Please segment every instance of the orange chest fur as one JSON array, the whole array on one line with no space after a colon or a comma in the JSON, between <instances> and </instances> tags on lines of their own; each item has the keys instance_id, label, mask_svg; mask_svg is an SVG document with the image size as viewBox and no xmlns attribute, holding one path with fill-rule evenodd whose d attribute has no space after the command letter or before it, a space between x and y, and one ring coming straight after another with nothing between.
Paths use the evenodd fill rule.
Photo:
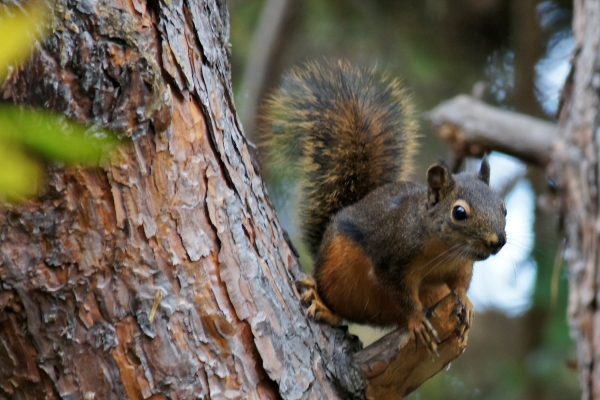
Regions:
<instances>
[{"instance_id":1,"label":"orange chest fur","mask_svg":"<svg viewBox=\"0 0 600 400\"><path fill-rule=\"evenodd\" d=\"M406 266L402 274L403 286L411 289L406 293L393 293L389 285L384 285L377 279L372 261L362 247L343 235L338 235L331 242L321 260L316 276L320 295L331 310L347 319L355 322L383 326L401 323L405 317L404 312L398 304L398 296L403 296L420 298L424 307L430 307L449 292L446 281L457 268L463 268L460 262L446 249L437 243L427 243L422 255Z\"/></svg>"}]
</instances>

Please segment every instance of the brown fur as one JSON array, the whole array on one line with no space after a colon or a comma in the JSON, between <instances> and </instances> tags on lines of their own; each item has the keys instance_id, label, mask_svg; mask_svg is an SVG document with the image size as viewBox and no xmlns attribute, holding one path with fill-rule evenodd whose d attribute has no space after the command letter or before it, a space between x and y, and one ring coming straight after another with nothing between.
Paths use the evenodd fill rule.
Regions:
<instances>
[{"instance_id":1,"label":"brown fur","mask_svg":"<svg viewBox=\"0 0 600 400\"><path fill-rule=\"evenodd\" d=\"M397 305L397 301L386 285L382 285L377 278L371 260L362 248L350 239L340 234L335 237L329 246L317 274L318 288L322 301L334 313L354 322L379 326L389 326L407 323L407 312ZM457 270L465 271L469 281L473 261L460 259L447 263L442 263L439 267L431 270L426 267L432 266L431 261L449 249L437 240L430 240L425 246L423 254L416 258L406 269L409 273L405 275L404 282L407 287L414 288L414 291L404 294L421 310L428 309L450 292L447 282L449 276L454 278ZM468 285L463 279L457 286Z\"/></svg>"},{"instance_id":2,"label":"brown fur","mask_svg":"<svg viewBox=\"0 0 600 400\"><path fill-rule=\"evenodd\" d=\"M405 181L412 164L417 128L408 94L397 81L376 73L373 69L355 68L344 62L331 62L326 65L309 64L303 69L292 70L268 104L269 140L273 153L293 162L302 173L304 191L302 221L304 237L315 257L316 288L302 296L310 303L309 314L332 323L345 319L380 326L407 324L412 335L435 351L435 332L425 317L425 311L450 291L456 292L468 307L467 324L473 315L466 293L471 279L473 263L498 252L505 242L505 208L501 198L489 188L490 169L487 160L483 160L479 173L452 175L444 164L433 164L427 172L427 186Z\"/></svg>"},{"instance_id":3,"label":"brown fur","mask_svg":"<svg viewBox=\"0 0 600 400\"><path fill-rule=\"evenodd\" d=\"M418 126L408 92L398 81L378 72L373 68L355 67L344 61L331 61L324 65L309 63L300 69L293 69L285 76L281 89L274 93L266 103L264 118L267 129L263 140L270 151L270 163L278 168L293 166L303 174L299 176L303 193L301 201L303 236L314 256L317 252L324 232L332 215L341 209L359 200L376 188L395 181L406 179L412 170L412 158L418 145L416 141Z\"/></svg>"},{"instance_id":4,"label":"brown fur","mask_svg":"<svg viewBox=\"0 0 600 400\"><path fill-rule=\"evenodd\" d=\"M355 322L379 325L392 325L400 322L399 318L402 314L402 310L395 306L395 302L378 283L371 261L362 248L343 235L338 235L332 242L328 249L324 262L317 275L318 289L325 304L335 313Z\"/></svg>"},{"instance_id":5,"label":"brown fur","mask_svg":"<svg viewBox=\"0 0 600 400\"><path fill-rule=\"evenodd\" d=\"M466 321L469 325L473 314L470 301L465 297L471 279L473 263L498 252L505 242L505 209L502 201L479 176L466 174L452 175L444 165L436 164L429 169L427 187L411 182L392 183L374 190L358 202L341 210L331 221L325 233L315 264L315 276L320 297L333 313L355 322L379 326L407 324L411 333L433 349L435 333L425 318L425 311L450 291L457 293L467 307ZM462 207L467 216L465 220L458 220L453 212L455 207ZM484 160L482 169L487 168Z\"/></svg>"}]
</instances>

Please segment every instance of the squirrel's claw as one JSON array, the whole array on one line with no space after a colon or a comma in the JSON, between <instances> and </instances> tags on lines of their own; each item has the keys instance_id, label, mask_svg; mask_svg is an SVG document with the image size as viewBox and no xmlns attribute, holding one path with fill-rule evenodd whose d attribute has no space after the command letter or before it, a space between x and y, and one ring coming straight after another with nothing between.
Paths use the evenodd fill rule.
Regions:
<instances>
[{"instance_id":1,"label":"squirrel's claw","mask_svg":"<svg viewBox=\"0 0 600 400\"><path fill-rule=\"evenodd\" d=\"M409 321L408 327L411 339L415 341L417 347L419 342L424 345L432 357L434 355L439 356L437 346L440 342L439 336L427 318L424 316L420 319L416 319L412 321Z\"/></svg>"},{"instance_id":2,"label":"squirrel's claw","mask_svg":"<svg viewBox=\"0 0 600 400\"><path fill-rule=\"evenodd\" d=\"M333 326L341 325L343 318L333 313L324 303L319 297L315 280L310 276L296 282L296 286L301 293L301 297L302 303L308 305L307 314L310 318L320 322L324 322Z\"/></svg>"},{"instance_id":3,"label":"squirrel's claw","mask_svg":"<svg viewBox=\"0 0 600 400\"><path fill-rule=\"evenodd\" d=\"M342 317L339 316L330 311L322 302L315 300L313 301L307 310L307 314L312 318L317 321L326 323L330 325L335 326L340 325L342 321Z\"/></svg>"},{"instance_id":4,"label":"squirrel's claw","mask_svg":"<svg viewBox=\"0 0 600 400\"><path fill-rule=\"evenodd\" d=\"M300 291L307 290L311 289L316 290L317 286L315 279L310 275L307 275L306 277L296 281L295 284L296 284L296 288Z\"/></svg>"},{"instance_id":5,"label":"squirrel's claw","mask_svg":"<svg viewBox=\"0 0 600 400\"><path fill-rule=\"evenodd\" d=\"M441 342L439 336L437 332L431 324L429 320L426 318L425 317L423 322L425 326L426 326L428 330L435 339L438 344Z\"/></svg>"},{"instance_id":6,"label":"squirrel's claw","mask_svg":"<svg viewBox=\"0 0 600 400\"><path fill-rule=\"evenodd\" d=\"M464 340L466 332L471 326L475 313L473 305L469 299L465 296L457 295L457 302L454 309L454 315L458 318L459 322L456 329L456 333L461 340Z\"/></svg>"}]
</instances>

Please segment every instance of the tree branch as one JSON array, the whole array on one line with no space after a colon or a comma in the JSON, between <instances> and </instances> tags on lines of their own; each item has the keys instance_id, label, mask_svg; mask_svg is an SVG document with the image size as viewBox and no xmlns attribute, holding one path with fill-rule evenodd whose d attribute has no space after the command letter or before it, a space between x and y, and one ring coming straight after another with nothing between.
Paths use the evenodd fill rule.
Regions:
<instances>
[{"instance_id":1,"label":"tree branch","mask_svg":"<svg viewBox=\"0 0 600 400\"><path fill-rule=\"evenodd\" d=\"M441 104L426 114L425 118L431 122L438 135L451 147L458 157L480 157L486 152L496 150L519 158L524 161L542 166L546 166L551 159L554 144L557 139L557 128L555 124L525 115L490 106L470 96L460 95Z\"/></svg>"},{"instance_id":2,"label":"tree branch","mask_svg":"<svg viewBox=\"0 0 600 400\"><path fill-rule=\"evenodd\" d=\"M440 338L438 349L439 356L431 356L425 347L415 344L405 326L390 333L355 355L355 361L368 384L367 391L367 399L396 399L401 398L411 393L427 380L435 375L463 352L466 347L468 338L468 330L460 317L466 312L461 300L451 292L432 308L429 319L436 330ZM456 333L462 331L462 338Z\"/></svg>"},{"instance_id":3,"label":"tree branch","mask_svg":"<svg viewBox=\"0 0 600 400\"><path fill-rule=\"evenodd\" d=\"M292 17L299 3L298 0L267 0L264 5L260 20L250 46L249 59L244 73L240 101L239 113L246 136L250 140L256 142L256 118L260 103L269 85L269 80L274 71L273 61L280 56L293 25Z\"/></svg>"}]
</instances>

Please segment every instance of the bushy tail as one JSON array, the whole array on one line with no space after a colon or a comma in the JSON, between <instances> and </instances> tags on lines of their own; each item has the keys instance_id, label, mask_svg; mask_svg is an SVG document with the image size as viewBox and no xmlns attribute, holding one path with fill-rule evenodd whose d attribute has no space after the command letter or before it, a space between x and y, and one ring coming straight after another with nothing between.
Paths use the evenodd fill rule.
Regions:
<instances>
[{"instance_id":1,"label":"bushy tail","mask_svg":"<svg viewBox=\"0 0 600 400\"><path fill-rule=\"evenodd\" d=\"M271 162L285 166L291 162L299 170L303 189L301 224L305 240L314 256L317 252L324 232L330 219L337 211L359 200L372 190L387 183L405 179L411 168L418 127L410 97L399 81L378 73L375 69L354 67L342 60L323 64L309 63L302 68L292 70L285 76L281 87L267 102L266 111L267 143L271 156Z\"/></svg>"}]
</instances>

